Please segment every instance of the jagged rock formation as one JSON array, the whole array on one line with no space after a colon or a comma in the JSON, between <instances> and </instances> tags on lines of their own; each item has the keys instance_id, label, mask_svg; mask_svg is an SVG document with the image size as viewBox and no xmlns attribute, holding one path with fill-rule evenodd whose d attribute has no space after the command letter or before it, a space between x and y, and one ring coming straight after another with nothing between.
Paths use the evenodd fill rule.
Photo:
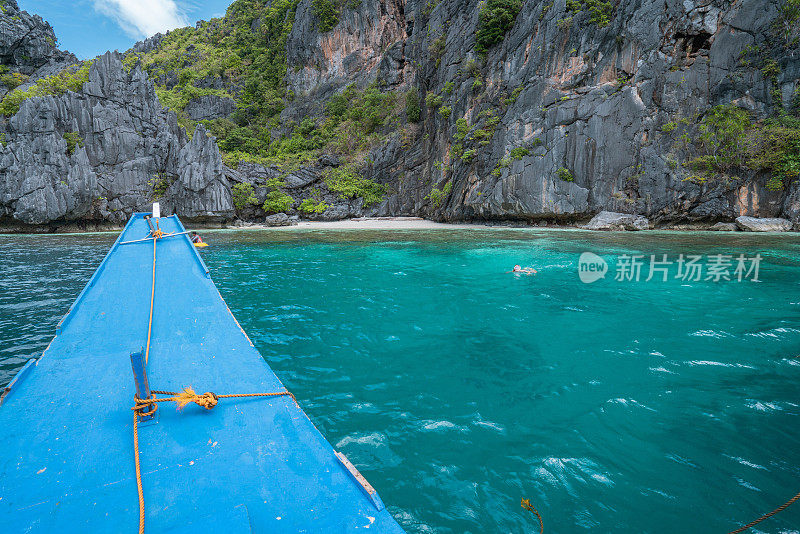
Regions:
<instances>
[{"instance_id":1,"label":"jagged rock formation","mask_svg":"<svg viewBox=\"0 0 800 534\"><path fill-rule=\"evenodd\" d=\"M422 99L419 122L410 122L398 114L384 124L368 154L345 162L387 189L383 202L371 206L329 190L322 172L343 165L349 154L324 152L287 168L267 162L242 162L229 169L203 127L227 136L219 146L234 146L236 130L253 110L240 102L249 85L232 75L205 76L190 82L197 93L178 112L195 133L190 143L172 114L162 109L150 82L137 66L128 74L114 54L98 59L83 92L26 100L17 115L0 124L7 146L0 145L0 217L32 224L80 220L120 221L163 192L165 206L190 218L221 221L235 216L260 220L267 214L260 208L276 179L296 201L286 211L295 214L300 200L311 197L328 207L313 216L327 219L363 215L414 215L446 220L480 219L586 221L602 210L643 215L655 223L733 221L737 216L778 217L800 222L800 187L789 163L782 175L739 159L722 168L701 128L712 107L728 103L749 110L749 121L800 113L800 16L786 10L787 0L623 0L616 2L526 0L499 41L482 52L475 37L482 22L479 0L366 0L337 4L338 18L329 30L323 32L311 0L300 0L291 13L291 29L285 39L284 97L279 116L265 123L267 144L296 136L306 118L315 129L327 120L330 99L352 84L361 90L376 81L381 90L402 96L414 88ZM23 13L18 21L0 13L0 62L34 78L66 56L49 44L53 32L42 20ZM189 68L201 51L189 49L174 66L154 74L156 82L168 91L186 81L179 69ZM256 202L234 209L230 189L237 184L252 184ZM158 35L132 47L136 56L164 52L168 36ZM78 132L85 143L69 155L64 133ZM255 19L245 28L256 36L264 20ZM9 12L21 14L13 1L4 1ZM237 0L236 17L250 4ZM218 28L219 20L199 28Z\"/></svg>"},{"instance_id":2,"label":"jagged rock formation","mask_svg":"<svg viewBox=\"0 0 800 534\"><path fill-rule=\"evenodd\" d=\"M782 2L757 0L725 1L622 1L616 4L609 24L602 28L587 21L589 12L570 12L564 2L525 2L512 28L499 45L489 50L483 72L470 72L469 63L477 60L474 36L478 18L477 2L439 2L428 15L406 8L407 20L420 28L405 45L405 55L415 59L417 85L440 95L448 82L456 82L449 103L452 117L465 117L469 124L479 124L479 113L496 109L501 121L488 146L467 163L447 157L454 143L454 119L444 120L428 109L423 131L401 161L399 152L377 154L376 170L395 168L397 191L384 211L433 214L445 219L494 218L582 217L603 210L645 214L657 221L732 218L740 214L796 217L797 183L790 184L788 192L766 190L767 175L744 174L734 182L694 183L669 161L675 157L675 139L663 133L662 125L683 119L693 121L713 105L735 102L763 117L779 106L771 90L772 82L763 70L742 67L741 58L752 47L763 46L767 36L772 35ZM774 80L788 106L797 89L800 66L796 45L778 49L775 60L780 70ZM425 205L426 188L420 186L429 177L440 184L452 179L452 193L442 207L432 210ZM530 147L529 153L497 172L498 164L513 148ZM446 40L440 56L429 54L442 35ZM437 162L452 165L451 177L434 168ZM558 180L557 170L568 169L570 181ZM476 97L473 85L483 77L481 95ZM517 93L513 103L502 96Z\"/></svg>"},{"instance_id":3,"label":"jagged rock formation","mask_svg":"<svg viewBox=\"0 0 800 534\"><path fill-rule=\"evenodd\" d=\"M177 176L164 195L167 212L180 213L182 217L191 220L213 221L222 218L230 218L233 214L233 207L229 183L224 175L221 157L213 137L207 136L204 128L198 124L190 143L183 146L176 162L175 172Z\"/></svg>"},{"instance_id":4,"label":"jagged rock formation","mask_svg":"<svg viewBox=\"0 0 800 534\"><path fill-rule=\"evenodd\" d=\"M19 9L16 0L3 0L0 4L0 51L0 65L4 67L7 74L17 73L23 76L20 80L31 80L27 85L36 79L56 72L77 61L74 55L58 50L56 45L57 41L52 27L39 16L30 14ZM6 84L0 84L0 99L8 92L9 88Z\"/></svg>"},{"instance_id":5,"label":"jagged rock formation","mask_svg":"<svg viewBox=\"0 0 800 534\"><path fill-rule=\"evenodd\" d=\"M45 225L53 227L69 223L96 224L100 223L123 224L133 211L146 211L153 200L161 198L167 212L175 211L197 221L222 221L234 215L229 185L223 174L221 158L214 140L199 126L190 142L173 114L161 107L153 87L141 70L125 71L118 53L107 53L94 61L81 91L24 100L16 114L0 124L0 133L4 141L0 145L0 218L8 225ZM47 36L53 32L39 19L25 14L16 24L33 24L33 28L19 46L28 46L27 55L40 50L37 32ZM46 49L47 54L29 67L50 73L60 65L63 56ZM23 44L32 38L34 45ZM53 56L56 63L48 63Z\"/></svg>"}]
</instances>

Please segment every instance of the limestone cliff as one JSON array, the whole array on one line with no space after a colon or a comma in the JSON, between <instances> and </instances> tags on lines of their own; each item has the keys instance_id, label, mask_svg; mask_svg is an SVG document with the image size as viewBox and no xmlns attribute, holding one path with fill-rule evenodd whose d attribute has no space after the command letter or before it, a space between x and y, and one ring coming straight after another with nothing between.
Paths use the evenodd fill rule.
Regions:
<instances>
[{"instance_id":1,"label":"limestone cliff","mask_svg":"<svg viewBox=\"0 0 800 534\"><path fill-rule=\"evenodd\" d=\"M12 86L46 76L78 61L72 54L58 50L56 37L51 26L37 15L32 15L19 9L16 0L4 0L0 5L0 74L4 74L0 89L0 99L4 96Z\"/></svg>"},{"instance_id":2,"label":"limestone cliff","mask_svg":"<svg viewBox=\"0 0 800 534\"><path fill-rule=\"evenodd\" d=\"M607 24L592 23L592 9L574 9L591 3L555 1L525 2L513 26L499 45L489 50L484 63L477 58L474 35L478 19L479 2L440 2L427 17L417 17L413 24L428 30L417 32L406 46L406 55L418 59L417 85L439 93L450 80L456 84L447 103L452 107L451 117L465 117L469 125L479 124L481 113L496 111L500 121L488 144L470 161L447 159L457 133L453 118L444 120L428 111L422 133L408 152L417 156L404 164L406 172L390 202L390 210L430 213L449 219L518 217L522 218L582 216L602 210L642 213L657 220L728 219L741 214L797 217L795 179L774 191L765 188L769 175L738 169L723 179L691 178L698 173L684 163L694 152L672 127L676 125L692 143L699 139L694 128L711 106L734 103L751 110L753 118L777 113L797 95L800 67L796 20L777 38L776 29L784 2L759 0L719 1L623 1L607 4ZM420 186L428 175L439 184L452 179L452 192L439 209L424 205L425 187ZM445 45L439 59L425 53L444 35ZM450 176L433 168L438 160L450 165ZM755 49L760 57L756 65L742 61ZM391 157L376 160L382 170L392 166ZM505 159L516 148L523 148L522 157ZM472 59L481 62L480 70L465 68ZM769 73L763 65L776 66Z\"/></svg>"},{"instance_id":3,"label":"limestone cliff","mask_svg":"<svg viewBox=\"0 0 800 534\"><path fill-rule=\"evenodd\" d=\"M0 121L0 215L5 223L56 224L78 221L120 221L155 198L190 219L222 222L236 217L255 219L276 211L330 219L365 214L425 216L443 220L585 221L601 210L643 214L660 223L732 220L741 215L800 219L800 46L800 4L795 0L376 0L339 2L335 0L236 0L225 17L140 42L123 57L110 53L96 60L81 90L23 100L17 113ZM53 31L42 20L20 12L12 0L5 0L0 20L0 60L8 72L29 76L20 91L75 59L55 49Z\"/></svg>"}]
</instances>

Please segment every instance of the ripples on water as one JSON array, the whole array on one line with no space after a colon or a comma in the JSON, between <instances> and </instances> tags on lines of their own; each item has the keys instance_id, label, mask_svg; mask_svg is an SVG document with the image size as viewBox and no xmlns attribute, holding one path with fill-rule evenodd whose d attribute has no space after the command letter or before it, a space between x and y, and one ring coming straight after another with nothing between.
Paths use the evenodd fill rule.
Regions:
<instances>
[{"instance_id":1,"label":"ripples on water","mask_svg":"<svg viewBox=\"0 0 800 534\"><path fill-rule=\"evenodd\" d=\"M13 377L17 369L32 357L38 357L53 337L55 326L71 305L105 255L116 236L107 234L90 235L44 236L0 236L0 386L5 386Z\"/></svg>"},{"instance_id":2,"label":"ripples on water","mask_svg":"<svg viewBox=\"0 0 800 534\"><path fill-rule=\"evenodd\" d=\"M580 232L495 231L473 232L208 232L204 257L221 292L256 345L328 439L360 468L409 532L533 532L537 520L519 507L519 498L528 497L542 513L547 532L725 532L777 506L800 490L800 358L800 266L792 237L702 234L588 234ZM0 385L49 342L55 325L103 257L114 236L0 237ZM609 279L585 286L576 279L577 256L586 249L609 258L618 253L764 254L760 283L619 283ZM766 532L794 532L800 524L800 510L789 509L763 525ZM503 273L516 263L537 267L538 277L518 277Z\"/></svg>"}]
</instances>

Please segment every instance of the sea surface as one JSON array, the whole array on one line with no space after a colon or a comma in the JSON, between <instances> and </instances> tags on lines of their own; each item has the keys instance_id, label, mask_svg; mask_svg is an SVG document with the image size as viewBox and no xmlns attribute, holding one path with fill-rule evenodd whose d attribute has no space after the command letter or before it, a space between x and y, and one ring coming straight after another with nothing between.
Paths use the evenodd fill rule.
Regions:
<instances>
[{"instance_id":1,"label":"sea surface","mask_svg":"<svg viewBox=\"0 0 800 534\"><path fill-rule=\"evenodd\" d=\"M538 519L519 505L525 497L540 511L547 533L598 532L632 533L727 532L778 506L800 491L800 240L797 235L772 235L656 232L611 234L551 230L293 231L210 231L203 234L210 245L201 252L224 298L259 350L330 442L361 470L408 533L539 532ZM55 326L115 240L113 233L53 236L0 236L0 387L30 358L38 357L53 335ZM800 503L763 523L754 532L786 533L800 530ZM609 265L605 276L588 285L577 276L582 252L596 253ZM700 279L677 277L680 255L704 267ZM507 274L514 264L536 268L537 275ZM642 263L639 282L626 267L637 254ZM661 263L667 255L649 280L650 255ZM749 272L735 269L741 254ZM758 281L751 267L758 253Z\"/></svg>"}]
</instances>

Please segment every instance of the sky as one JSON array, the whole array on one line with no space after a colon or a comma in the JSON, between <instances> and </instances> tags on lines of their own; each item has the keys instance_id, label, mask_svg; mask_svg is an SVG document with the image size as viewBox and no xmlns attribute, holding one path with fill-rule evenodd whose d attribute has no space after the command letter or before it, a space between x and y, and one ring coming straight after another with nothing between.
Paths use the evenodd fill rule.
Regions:
<instances>
[{"instance_id":1,"label":"sky","mask_svg":"<svg viewBox=\"0 0 800 534\"><path fill-rule=\"evenodd\" d=\"M17 0L21 9L40 16L51 24L59 41L59 48L69 50L81 59L92 58L109 50L126 51L136 42L159 32L190 25L194 26L196 21L223 16L231 0L32 0Z\"/></svg>"}]
</instances>

